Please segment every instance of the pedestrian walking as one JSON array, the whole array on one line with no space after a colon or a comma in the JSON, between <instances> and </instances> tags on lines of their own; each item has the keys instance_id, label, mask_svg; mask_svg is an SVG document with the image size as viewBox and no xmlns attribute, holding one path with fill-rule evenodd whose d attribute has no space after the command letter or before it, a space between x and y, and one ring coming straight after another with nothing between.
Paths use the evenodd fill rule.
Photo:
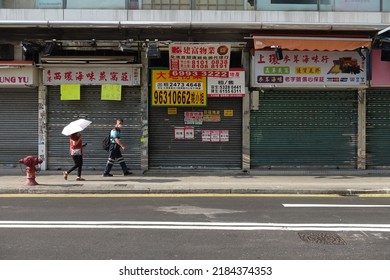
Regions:
<instances>
[{"instance_id":1,"label":"pedestrian walking","mask_svg":"<svg viewBox=\"0 0 390 280\"><path fill-rule=\"evenodd\" d=\"M67 180L69 175L73 170L77 169L77 176L76 180L79 181L84 181L85 179L81 177L83 162L83 147L86 145L83 145L82 141L82 137L80 132L77 132L70 135L70 154L73 160L74 164L70 169L62 173L65 180Z\"/></svg>"},{"instance_id":2,"label":"pedestrian walking","mask_svg":"<svg viewBox=\"0 0 390 280\"><path fill-rule=\"evenodd\" d=\"M116 124L115 127L111 130L110 135L110 142L109 155L108 159L103 175L103 177L109 177L113 176L110 172L116 160L119 163L122 169L124 177L132 174L127 167L127 166L123 157L122 154L121 150L126 151L127 149L123 143L121 141L121 135L120 135L122 124L123 126L123 119L119 118L116 120Z\"/></svg>"}]
</instances>

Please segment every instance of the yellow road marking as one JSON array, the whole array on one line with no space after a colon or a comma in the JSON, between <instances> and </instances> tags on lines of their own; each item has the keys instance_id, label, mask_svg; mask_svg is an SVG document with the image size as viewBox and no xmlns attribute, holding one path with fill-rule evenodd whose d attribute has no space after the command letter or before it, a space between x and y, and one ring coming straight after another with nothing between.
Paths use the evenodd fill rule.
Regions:
<instances>
[{"instance_id":1,"label":"yellow road marking","mask_svg":"<svg viewBox=\"0 0 390 280\"><path fill-rule=\"evenodd\" d=\"M375 198L377 197L382 198L386 198L390 197L390 194L360 194L359 197L366 198Z\"/></svg>"},{"instance_id":2,"label":"yellow road marking","mask_svg":"<svg viewBox=\"0 0 390 280\"><path fill-rule=\"evenodd\" d=\"M0 194L0 198L43 198L47 197L70 198L127 198L139 198L174 197L249 197L247 198L256 197L314 197L335 198L339 198L343 196L335 194L231 194L225 193L227 194L191 193L178 194L176 193L162 193L158 194L154 193L148 194L133 194L129 193L117 194L90 194L87 193L83 194Z\"/></svg>"}]
</instances>

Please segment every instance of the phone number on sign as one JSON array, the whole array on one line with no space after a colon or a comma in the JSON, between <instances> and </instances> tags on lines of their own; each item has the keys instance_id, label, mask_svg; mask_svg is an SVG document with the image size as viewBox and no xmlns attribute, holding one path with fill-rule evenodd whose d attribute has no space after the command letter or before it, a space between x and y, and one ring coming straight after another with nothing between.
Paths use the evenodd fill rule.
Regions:
<instances>
[{"instance_id":1,"label":"phone number on sign","mask_svg":"<svg viewBox=\"0 0 390 280\"><path fill-rule=\"evenodd\" d=\"M153 94L153 105L176 105L180 106L189 105L199 105L203 106L207 105L206 102L206 94L203 92L181 91L160 91L156 90Z\"/></svg>"}]
</instances>

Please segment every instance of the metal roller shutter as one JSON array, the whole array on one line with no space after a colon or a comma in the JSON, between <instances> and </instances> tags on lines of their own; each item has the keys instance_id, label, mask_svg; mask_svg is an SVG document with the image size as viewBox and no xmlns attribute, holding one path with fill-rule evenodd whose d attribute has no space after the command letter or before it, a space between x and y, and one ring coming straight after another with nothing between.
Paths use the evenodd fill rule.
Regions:
<instances>
[{"instance_id":1,"label":"metal roller shutter","mask_svg":"<svg viewBox=\"0 0 390 280\"><path fill-rule=\"evenodd\" d=\"M0 89L0 120L1 118L0 127L0 155L0 165L4 167L14 167L19 165L18 160L29 155L38 156L38 94L37 90L26 89Z\"/></svg>"},{"instance_id":2,"label":"metal roller shutter","mask_svg":"<svg viewBox=\"0 0 390 280\"><path fill-rule=\"evenodd\" d=\"M164 107L151 107L149 112L149 165L150 169L167 169L172 168L179 169L240 169L242 165L242 102L241 98L209 98L207 108L189 108L177 107L177 114L167 115L168 108ZM195 140L175 140L174 133L174 127L184 127L184 112L204 112L204 110L211 110L220 111L221 118L221 122L204 122L200 125L192 125L195 129ZM220 143L202 142L202 130L229 130L229 142ZM233 116L224 116L224 110L233 110Z\"/></svg>"},{"instance_id":3,"label":"metal roller shutter","mask_svg":"<svg viewBox=\"0 0 390 280\"><path fill-rule=\"evenodd\" d=\"M367 91L367 103L366 118L367 122L366 133L366 164L367 168L386 168L390 166L390 90L386 89L371 89Z\"/></svg>"},{"instance_id":4,"label":"metal roller shutter","mask_svg":"<svg viewBox=\"0 0 390 280\"><path fill-rule=\"evenodd\" d=\"M65 136L61 134L62 128L72 121L80 118L84 118L92 121L91 125L83 131L83 142L88 144L85 149L83 170L103 170L107 160L108 153L102 149L102 140L109 132L114 127L116 118L120 117L124 119L124 127L121 134L123 142L129 149L123 154L129 168L134 169L140 169L140 144L141 122L140 89L131 87L122 87L122 101L107 101L101 100L101 86L81 86L81 99L76 101L60 101L60 87L48 87L48 169L53 169L63 170L68 168L74 163L69 155L69 137ZM119 165L113 168L119 168Z\"/></svg>"},{"instance_id":5,"label":"metal roller shutter","mask_svg":"<svg viewBox=\"0 0 390 280\"><path fill-rule=\"evenodd\" d=\"M356 168L357 138L357 91L317 91L266 91L260 94L259 111L251 111L250 125L251 129L251 168L292 167L328 167L332 168L351 167Z\"/></svg>"}]
</instances>

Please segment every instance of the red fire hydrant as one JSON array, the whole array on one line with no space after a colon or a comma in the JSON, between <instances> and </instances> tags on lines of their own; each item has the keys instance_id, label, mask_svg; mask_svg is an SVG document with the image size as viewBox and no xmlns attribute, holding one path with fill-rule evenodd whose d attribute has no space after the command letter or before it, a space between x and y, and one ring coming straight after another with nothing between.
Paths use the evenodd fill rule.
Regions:
<instances>
[{"instance_id":1,"label":"red fire hydrant","mask_svg":"<svg viewBox=\"0 0 390 280\"><path fill-rule=\"evenodd\" d=\"M38 184L35 179L36 165L40 164L44 161L31 155L19 160L19 163L24 164L26 167L26 180L25 185L29 186L38 185Z\"/></svg>"}]
</instances>

